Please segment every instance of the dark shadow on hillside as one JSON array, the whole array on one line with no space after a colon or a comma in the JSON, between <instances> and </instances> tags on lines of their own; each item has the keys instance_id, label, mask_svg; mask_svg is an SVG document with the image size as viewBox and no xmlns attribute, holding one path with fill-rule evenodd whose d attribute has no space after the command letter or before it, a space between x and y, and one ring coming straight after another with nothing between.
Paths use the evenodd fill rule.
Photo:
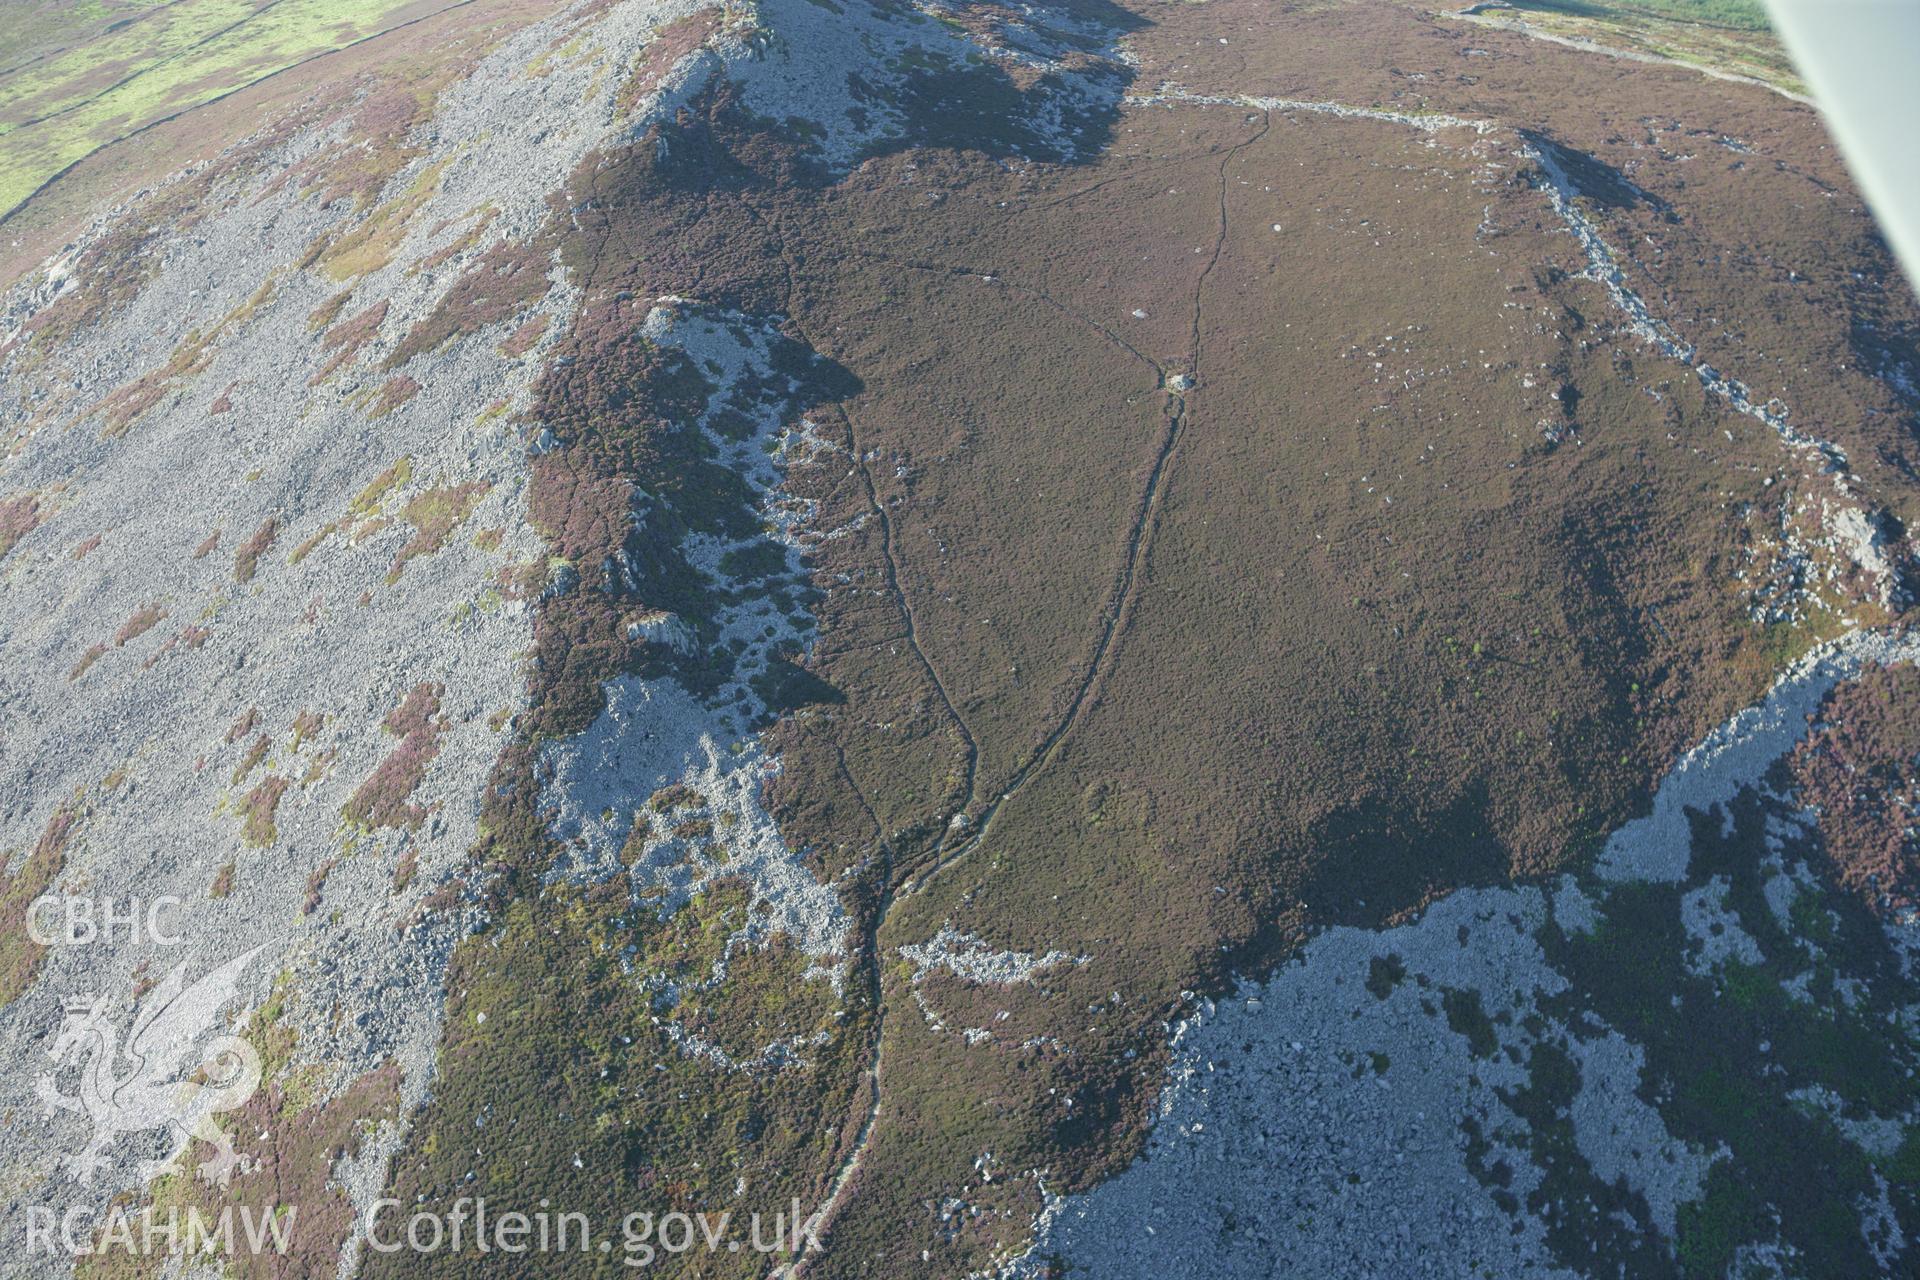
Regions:
<instances>
[{"instance_id":1,"label":"dark shadow on hillside","mask_svg":"<svg viewBox=\"0 0 1920 1280\"><path fill-rule=\"evenodd\" d=\"M866 52L852 70L822 69L822 75L843 74L846 83L829 87L845 95L845 126L864 137L856 158L864 159L917 147L936 147L1059 164L1084 162L1108 145L1134 72L1119 56L1119 39L1152 24L1109 0L1073 0L1017 6L973 0L926 10L892 0L811 0L795 9L766 9L776 35L784 23L804 21L846 25L845 42ZM789 131L814 150L818 127L803 121L762 121L762 126Z\"/></svg>"},{"instance_id":2,"label":"dark shadow on hillside","mask_svg":"<svg viewBox=\"0 0 1920 1280\"><path fill-rule=\"evenodd\" d=\"M938 18L943 24L969 34L982 50L957 58L944 51L914 49L873 75L849 75L850 121L861 111L898 115L898 124L862 150L866 157L917 146L940 147L1064 164L1088 160L1108 144L1133 72L1117 55L1119 38L1150 25L1147 20L1106 0L1067 0L1063 3L1011 7L985 2L955 4ZM984 54L988 43L1009 50L1018 60ZM873 10L898 15L902 10L881 0Z\"/></svg>"},{"instance_id":3,"label":"dark shadow on hillside","mask_svg":"<svg viewBox=\"0 0 1920 1280\"><path fill-rule=\"evenodd\" d=\"M1543 154L1563 172L1574 188L1575 194L1604 209L1629 209L1643 207L1665 214L1672 212L1668 202L1636 185L1617 169L1592 155L1568 146L1537 130L1521 129L1519 134L1532 147Z\"/></svg>"},{"instance_id":4,"label":"dark shadow on hillside","mask_svg":"<svg viewBox=\"0 0 1920 1280\"><path fill-rule=\"evenodd\" d=\"M1522 12L1533 11L1597 20L1619 20L1625 18L1653 18L1691 26L1750 32L1767 31L1769 27L1765 13L1755 0L1694 0L1684 7L1669 0L1638 4L1616 0L1611 3L1600 3L1595 0L1506 0L1507 5Z\"/></svg>"},{"instance_id":5,"label":"dark shadow on hillside","mask_svg":"<svg viewBox=\"0 0 1920 1280\"><path fill-rule=\"evenodd\" d=\"M1452 800L1425 813L1415 812L1404 795L1378 792L1334 812L1315 825L1307 844L1318 857L1300 893L1314 920L1377 928L1400 912L1458 887L1504 883L1511 877L1510 856L1490 830L1488 782L1475 778Z\"/></svg>"}]
</instances>

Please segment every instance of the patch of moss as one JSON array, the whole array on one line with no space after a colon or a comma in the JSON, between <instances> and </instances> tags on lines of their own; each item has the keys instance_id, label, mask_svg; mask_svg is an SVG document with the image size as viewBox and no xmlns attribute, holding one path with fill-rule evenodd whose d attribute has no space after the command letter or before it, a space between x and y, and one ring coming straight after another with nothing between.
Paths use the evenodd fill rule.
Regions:
<instances>
[{"instance_id":1,"label":"patch of moss","mask_svg":"<svg viewBox=\"0 0 1920 1280\"><path fill-rule=\"evenodd\" d=\"M426 818L426 810L408 799L424 777L427 766L439 751L439 737L447 725L440 715L441 686L424 683L415 687L383 722L384 729L400 738L398 745L375 769L343 806L342 814L349 825L366 830L383 827L416 829Z\"/></svg>"},{"instance_id":2,"label":"patch of moss","mask_svg":"<svg viewBox=\"0 0 1920 1280\"><path fill-rule=\"evenodd\" d=\"M7 1006L23 992L36 972L45 948L32 940L27 927L27 913L32 903L46 893L64 865L64 853L82 813L75 807L62 807L51 817L34 846L15 872L8 873L9 857L0 856L0 1008Z\"/></svg>"},{"instance_id":3,"label":"patch of moss","mask_svg":"<svg viewBox=\"0 0 1920 1280\"><path fill-rule=\"evenodd\" d=\"M240 785L251 772L267 755L271 747L271 741L267 735L261 733L249 746L236 766L232 776L232 783L236 786Z\"/></svg>"},{"instance_id":4,"label":"patch of moss","mask_svg":"<svg viewBox=\"0 0 1920 1280\"><path fill-rule=\"evenodd\" d=\"M375 477L355 498L349 506L349 513L356 517L365 517L373 515L379 511L386 496L396 488L403 486L410 482L413 472L413 464L410 456L403 456Z\"/></svg>"},{"instance_id":5,"label":"patch of moss","mask_svg":"<svg viewBox=\"0 0 1920 1280\"><path fill-rule=\"evenodd\" d=\"M1406 967L1398 955L1373 956L1369 962L1369 974L1365 984L1367 989L1376 999L1385 1000L1406 976Z\"/></svg>"},{"instance_id":6,"label":"patch of moss","mask_svg":"<svg viewBox=\"0 0 1920 1280\"><path fill-rule=\"evenodd\" d=\"M1492 1021L1485 1012L1478 992L1474 990L1448 988L1443 991L1442 1005L1450 1029L1466 1038L1470 1052L1477 1058L1491 1058L1499 1051L1499 1041Z\"/></svg>"},{"instance_id":7,"label":"patch of moss","mask_svg":"<svg viewBox=\"0 0 1920 1280\"><path fill-rule=\"evenodd\" d=\"M289 555L288 560L289 565L298 565L323 542L337 530L336 523L328 522L296 546Z\"/></svg>"},{"instance_id":8,"label":"patch of moss","mask_svg":"<svg viewBox=\"0 0 1920 1280\"><path fill-rule=\"evenodd\" d=\"M241 804L244 818L243 838L250 846L265 847L274 843L278 835L274 820L277 807L289 784L289 780L277 775L270 775L252 789Z\"/></svg>"},{"instance_id":9,"label":"patch of moss","mask_svg":"<svg viewBox=\"0 0 1920 1280\"><path fill-rule=\"evenodd\" d=\"M292 726L291 750L297 751L309 740L317 736L325 724L325 717L319 713L308 709L303 709L294 719Z\"/></svg>"},{"instance_id":10,"label":"patch of moss","mask_svg":"<svg viewBox=\"0 0 1920 1280\"><path fill-rule=\"evenodd\" d=\"M246 542L236 551L233 574L235 582L242 584L250 583L255 576L260 559L272 545L278 533L278 522L270 516L262 522Z\"/></svg>"},{"instance_id":11,"label":"patch of moss","mask_svg":"<svg viewBox=\"0 0 1920 1280\"><path fill-rule=\"evenodd\" d=\"M37 494L28 493L19 495L0 501L0 558L6 556L44 517Z\"/></svg>"},{"instance_id":12,"label":"patch of moss","mask_svg":"<svg viewBox=\"0 0 1920 1280\"><path fill-rule=\"evenodd\" d=\"M551 287L547 269L551 246L540 237L528 242L503 241L484 252L438 301L434 309L397 345L382 367L396 369L419 355L429 353L460 337L504 321L541 299ZM503 354L514 355L529 349L544 328L544 317L538 317L500 345Z\"/></svg>"},{"instance_id":13,"label":"patch of moss","mask_svg":"<svg viewBox=\"0 0 1920 1280\"><path fill-rule=\"evenodd\" d=\"M411 400L422 390L420 382L405 374L395 374L382 383L375 393L368 411L368 417L376 420Z\"/></svg>"},{"instance_id":14,"label":"patch of moss","mask_svg":"<svg viewBox=\"0 0 1920 1280\"><path fill-rule=\"evenodd\" d=\"M88 648L67 674L67 680L72 683L84 675L97 660L108 652L108 647L101 643L96 643Z\"/></svg>"},{"instance_id":15,"label":"patch of moss","mask_svg":"<svg viewBox=\"0 0 1920 1280\"><path fill-rule=\"evenodd\" d=\"M168 616L164 607L157 603L149 603L136 610L116 632L113 641L115 647L121 647L149 631Z\"/></svg>"},{"instance_id":16,"label":"patch of moss","mask_svg":"<svg viewBox=\"0 0 1920 1280\"><path fill-rule=\"evenodd\" d=\"M704 806L705 800L699 791L687 785L676 783L656 791L648 800L648 807L657 813L667 813L680 808Z\"/></svg>"},{"instance_id":17,"label":"patch of moss","mask_svg":"<svg viewBox=\"0 0 1920 1280\"><path fill-rule=\"evenodd\" d=\"M407 563L414 558L434 554L442 548L450 535L470 517L475 507L492 487L483 481L454 486L440 486L420 494L409 501L400 511L400 517L415 528L414 535L396 554L386 580L390 584L398 581Z\"/></svg>"},{"instance_id":18,"label":"patch of moss","mask_svg":"<svg viewBox=\"0 0 1920 1280\"><path fill-rule=\"evenodd\" d=\"M409 230L412 219L436 190L451 156L427 164L402 192L373 210L353 228L336 236L321 238L309 252L307 266L316 266L332 280L344 281L369 274L388 264Z\"/></svg>"},{"instance_id":19,"label":"patch of moss","mask_svg":"<svg viewBox=\"0 0 1920 1280\"><path fill-rule=\"evenodd\" d=\"M418 859L416 849L409 844L401 853L396 863L392 880L393 893L404 893L414 882L418 873Z\"/></svg>"}]
</instances>

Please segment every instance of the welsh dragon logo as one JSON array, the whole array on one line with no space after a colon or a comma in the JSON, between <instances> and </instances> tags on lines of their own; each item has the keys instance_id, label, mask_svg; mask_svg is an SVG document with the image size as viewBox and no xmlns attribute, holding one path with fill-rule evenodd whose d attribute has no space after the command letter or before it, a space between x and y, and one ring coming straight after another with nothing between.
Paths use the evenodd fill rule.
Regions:
<instances>
[{"instance_id":1,"label":"welsh dragon logo","mask_svg":"<svg viewBox=\"0 0 1920 1280\"><path fill-rule=\"evenodd\" d=\"M198 1167L201 1178L225 1187L238 1161L229 1136L215 1121L215 1115L243 1106L259 1085L262 1064L256 1048L234 1034L215 1035L196 1050L195 1043L214 1027L222 1007L237 994L239 977L264 946L235 958L187 986L183 961L140 1001L124 1048L107 1013L108 997L67 999L63 1025L48 1053L59 1067L79 1065L78 1091L71 1095L61 1092L55 1072L41 1073L35 1087L49 1117L60 1111L84 1113L95 1129L84 1148L67 1159L67 1167L83 1186L108 1159L103 1153L119 1134L170 1129L171 1145L165 1158L140 1162L141 1183L176 1170L187 1145L195 1137L215 1148L215 1155Z\"/></svg>"}]
</instances>

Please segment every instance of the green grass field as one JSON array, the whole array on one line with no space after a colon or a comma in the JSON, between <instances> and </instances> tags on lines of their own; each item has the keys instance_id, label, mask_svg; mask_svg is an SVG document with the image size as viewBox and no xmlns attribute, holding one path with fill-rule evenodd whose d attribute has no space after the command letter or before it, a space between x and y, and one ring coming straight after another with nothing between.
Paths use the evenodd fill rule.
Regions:
<instances>
[{"instance_id":1,"label":"green grass field","mask_svg":"<svg viewBox=\"0 0 1920 1280\"><path fill-rule=\"evenodd\" d=\"M1481 10L1478 18L1498 26L1516 19L1532 30L1557 37L1575 38L1765 82L1788 93L1805 94L1805 87L1770 26L1761 0L1507 0L1506 7Z\"/></svg>"},{"instance_id":2,"label":"green grass field","mask_svg":"<svg viewBox=\"0 0 1920 1280\"><path fill-rule=\"evenodd\" d=\"M1765 31L1770 29L1763 5L1757 0L1512 0L1516 8L1557 12L1574 16L1601 19L1623 15L1636 15L1712 25L1743 31Z\"/></svg>"},{"instance_id":3,"label":"green grass field","mask_svg":"<svg viewBox=\"0 0 1920 1280\"><path fill-rule=\"evenodd\" d=\"M215 99L292 66L378 34L410 18L463 0L429 6L402 0L181 0L170 4L146 2L80 5L59 14L39 5L21 14L24 54L0 72L0 219L11 214L45 183L95 151L156 122Z\"/></svg>"}]
</instances>

